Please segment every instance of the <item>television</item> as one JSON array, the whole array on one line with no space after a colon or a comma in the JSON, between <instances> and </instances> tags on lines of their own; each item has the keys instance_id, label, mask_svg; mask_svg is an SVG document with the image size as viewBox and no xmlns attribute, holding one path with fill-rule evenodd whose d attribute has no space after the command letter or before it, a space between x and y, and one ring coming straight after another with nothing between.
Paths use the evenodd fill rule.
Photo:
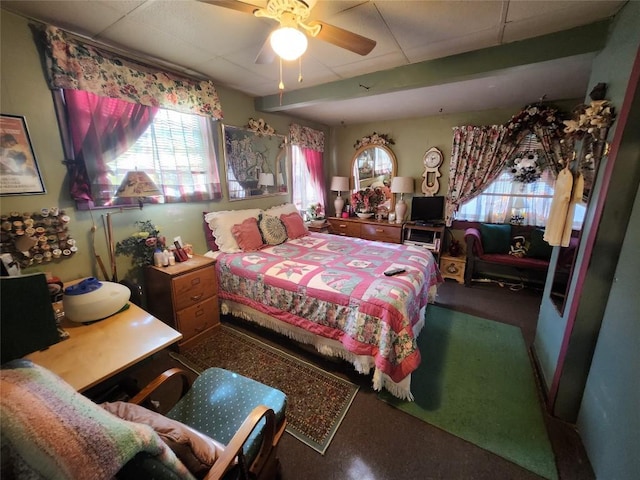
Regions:
<instances>
[{"instance_id":1,"label":"television","mask_svg":"<svg viewBox=\"0 0 640 480\"><path fill-rule=\"evenodd\" d=\"M421 196L423 197L415 196L412 198L411 211L411 221L419 225L429 225L444 224L444 204L445 196Z\"/></svg>"}]
</instances>

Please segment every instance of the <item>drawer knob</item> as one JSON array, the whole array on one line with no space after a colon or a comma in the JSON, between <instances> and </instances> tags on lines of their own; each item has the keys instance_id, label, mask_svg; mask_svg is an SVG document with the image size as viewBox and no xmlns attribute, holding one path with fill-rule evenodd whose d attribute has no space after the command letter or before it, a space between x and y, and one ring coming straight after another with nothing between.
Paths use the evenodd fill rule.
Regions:
<instances>
[{"instance_id":1,"label":"drawer knob","mask_svg":"<svg viewBox=\"0 0 640 480\"><path fill-rule=\"evenodd\" d=\"M385 231L382 229L376 229L376 232L378 233L382 233Z\"/></svg>"},{"instance_id":2,"label":"drawer knob","mask_svg":"<svg viewBox=\"0 0 640 480\"><path fill-rule=\"evenodd\" d=\"M192 299L190 300L197 301L199 300L203 297L203 293L189 297Z\"/></svg>"}]
</instances>

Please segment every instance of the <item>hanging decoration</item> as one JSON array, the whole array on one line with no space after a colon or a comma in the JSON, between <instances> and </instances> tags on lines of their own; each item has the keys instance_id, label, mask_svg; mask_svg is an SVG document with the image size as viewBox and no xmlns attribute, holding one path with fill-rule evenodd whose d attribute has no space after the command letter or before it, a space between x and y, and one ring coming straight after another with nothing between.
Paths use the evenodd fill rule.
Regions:
<instances>
[{"instance_id":1,"label":"hanging decoration","mask_svg":"<svg viewBox=\"0 0 640 480\"><path fill-rule=\"evenodd\" d=\"M525 184L534 183L539 180L544 169L543 163L539 158L538 152L533 151L529 151L520 153L508 161L507 165L513 177L514 181Z\"/></svg>"},{"instance_id":2,"label":"hanging decoration","mask_svg":"<svg viewBox=\"0 0 640 480\"><path fill-rule=\"evenodd\" d=\"M506 125L507 131L507 140L512 141L516 140L524 132L534 132L536 127L538 128L542 127L546 129L550 137L561 138L563 134L563 125L561 117L562 115L557 109L541 103L527 105L519 112L511 117L509 121Z\"/></svg>"},{"instance_id":3,"label":"hanging decoration","mask_svg":"<svg viewBox=\"0 0 640 480\"><path fill-rule=\"evenodd\" d=\"M363 137L361 139L357 140L354 146L356 150L364 146L371 145L391 145L395 143L388 134L379 134L374 131L372 135Z\"/></svg>"}]
</instances>

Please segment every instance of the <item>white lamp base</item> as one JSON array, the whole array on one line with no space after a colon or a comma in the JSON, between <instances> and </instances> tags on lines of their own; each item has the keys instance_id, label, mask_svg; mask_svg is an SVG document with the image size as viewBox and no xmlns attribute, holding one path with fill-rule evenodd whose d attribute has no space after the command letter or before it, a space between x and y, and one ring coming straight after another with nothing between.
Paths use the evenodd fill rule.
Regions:
<instances>
[{"instance_id":1,"label":"white lamp base","mask_svg":"<svg viewBox=\"0 0 640 480\"><path fill-rule=\"evenodd\" d=\"M341 217L342 212L344 207L344 200L340 195L335 199L334 204L334 205L336 212L336 217Z\"/></svg>"},{"instance_id":2,"label":"white lamp base","mask_svg":"<svg viewBox=\"0 0 640 480\"><path fill-rule=\"evenodd\" d=\"M399 199L396 203L395 209L396 217L396 223L403 223L408 208L404 200L403 199Z\"/></svg>"}]
</instances>

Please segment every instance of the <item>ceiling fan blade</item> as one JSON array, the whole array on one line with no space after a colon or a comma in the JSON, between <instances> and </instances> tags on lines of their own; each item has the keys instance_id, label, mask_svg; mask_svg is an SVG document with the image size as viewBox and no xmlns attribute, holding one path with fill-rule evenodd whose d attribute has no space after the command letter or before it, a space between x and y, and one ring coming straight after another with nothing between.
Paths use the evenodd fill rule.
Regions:
<instances>
[{"instance_id":1,"label":"ceiling fan blade","mask_svg":"<svg viewBox=\"0 0 640 480\"><path fill-rule=\"evenodd\" d=\"M376 45L376 41L370 39L344 29L318 21L312 21L308 23L311 26L320 25L321 29L315 38L325 41L358 54L364 56L371 52Z\"/></svg>"},{"instance_id":2,"label":"ceiling fan blade","mask_svg":"<svg viewBox=\"0 0 640 480\"><path fill-rule=\"evenodd\" d=\"M241 1L233 0L198 0L203 3L235 10L253 15L255 11L260 9L260 7L246 3Z\"/></svg>"},{"instance_id":3,"label":"ceiling fan blade","mask_svg":"<svg viewBox=\"0 0 640 480\"><path fill-rule=\"evenodd\" d=\"M276 54L271 45L270 41L270 37L268 36L263 45L255 60L255 64L269 64L273 62L276 57Z\"/></svg>"}]
</instances>

